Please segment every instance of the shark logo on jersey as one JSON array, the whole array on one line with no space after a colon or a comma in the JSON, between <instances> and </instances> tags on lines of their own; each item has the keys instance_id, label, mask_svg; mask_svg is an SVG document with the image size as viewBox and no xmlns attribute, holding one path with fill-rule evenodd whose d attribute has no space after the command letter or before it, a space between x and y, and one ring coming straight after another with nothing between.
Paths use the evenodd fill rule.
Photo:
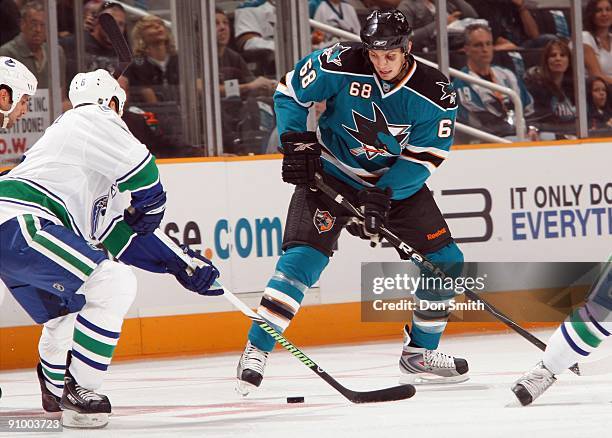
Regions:
<instances>
[{"instance_id":1,"label":"shark logo on jersey","mask_svg":"<svg viewBox=\"0 0 612 438\"><path fill-rule=\"evenodd\" d=\"M91 237L94 239L95 233L103 218L107 208L108 200L108 196L106 195L100 197L94 201L91 214Z\"/></svg>"},{"instance_id":2,"label":"shark logo on jersey","mask_svg":"<svg viewBox=\"0 0 612 438\"><path fill-rule=\"evenodd\" d=\"M440 86L443 94L440 99L442 101L448 98L451 105L454 105L456 101L456 93L454 89L450 83L440 81L435 83Z\"/></svg>"},{"instance_id":3,"label":"shark logo on jersey","mask_svg":"<svg viewBox=\"0 0 612 438\"><path fill-rule=\"evenodd\" d=\"M336 217L332 216L329 211L322 211L317 208L317 209L313 218L313 222L315 227L320 234L331 230L335 223Z\"/></svg>"},{"instance_id":4,"label":"shark logo on jersey","mask_svg":"<svg viewBox=\"0 0 612 438\"><path fill-rule=\"evenodd\" d=\"M342 66L341 57L342 54L351 48L348 46L344 46L340 43L336 43L336 44L324 50L323 54L326 56L326 63L332 63L340 67Z\"/></svg>"},{"instance_id":5,"label":"shark logo on jersey","mask_svg":"<svg viewBox=\"0 0 612 438\"><path fill-rule=\"evenodd\" d=\"M405 125L389 124L382 110L374 103L372 103L373 113L373 120L353 110L352 112L355 125L355 130L344 125L343 128L356 140L361 143L361 147L353 148L349 150L353 155L358 156L365 155L367 159L371 160L379 156L389 157L394 156L399 156L409 137L411 125Z\"/></svg>"}]
</instances>

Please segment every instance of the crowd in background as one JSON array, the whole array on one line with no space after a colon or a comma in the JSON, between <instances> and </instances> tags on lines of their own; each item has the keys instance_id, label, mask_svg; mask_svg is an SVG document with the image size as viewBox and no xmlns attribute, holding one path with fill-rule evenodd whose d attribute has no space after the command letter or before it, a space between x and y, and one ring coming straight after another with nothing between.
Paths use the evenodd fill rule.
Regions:
<instances>
[{"instance_id":1,"label":"crowd in background","mask_svg":"<svg viewBox=\"0 0 612 438\"><path fill-rule=\"evenodd\" d=\"M576 114L571 56L569 7L543 7L533 0L447 0L447 25L451 66L467 73L514 89L521 97L531 139L573 138L576 131ZM84 18L85 70L103 68L113 72L117 64L115 52L97 18L102 12L112 14L132 47L134 62L119 80L129 94L124 119L132 131L160 157L202 155L201 149L182 140L180 129L180 54L170 27L160 16L131 17L119 2L83 1ZM266 153L276 143L272 96L276 86L274 30L276 18L274 0L223 1L218 0L215 16L216 24L224 151L233 154ZM612 131L612 113L608 90L612 81L612 0L592 0L583 2L585 67L588 77L587 94L590 135L609 135ZM393 7L403 11L414 30L413 54L436 60L436 8L433 0L309 0L310 18L357 35L365 18L372 9ZM24 63L38 77L40 88L47 88L49 57L46 39L46 13L42 1L0 0L0 55L12 56ZM459 106L458 120L496 135L513 138L515 110L509 97L463 80L454 80ZM63 110L70 109L66 89L77 70L76 41L72 0L58 0L59 55ZM313 28L311 38L313 50L329 47L339 41L335 36ZM153 12L155 0L133 0L126 3ZM475 141L458 133L456 143ZM197 89L202 92L201 80L197 79Z\"/></svg>"}]
</instances>

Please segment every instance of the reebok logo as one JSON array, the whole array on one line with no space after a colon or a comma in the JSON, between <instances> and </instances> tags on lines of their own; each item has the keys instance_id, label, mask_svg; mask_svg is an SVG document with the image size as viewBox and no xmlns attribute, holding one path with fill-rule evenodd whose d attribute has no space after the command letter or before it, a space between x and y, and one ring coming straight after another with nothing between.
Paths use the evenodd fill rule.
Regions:
<instances>
[{"instance_id":1,"label":"reebok logo","mask_svg":"<svg viewBox=\"0 0 612 438\"><path fill-rule=\"evenodd\" d=\"M433 233L427 234L427 240L433 240L447 233L447 229L444 227Z\"/></svg>"},{"instance_id":2,"label":"reebok logo","mask_svg":"<svg viewBox=\"0 0 612 438\"><path fill-rule=\"evenodd\" d=\"M312 150L315 143L295 143L294 151L299 152L301 152L307 150L307 149Z\"/></svg>"}]
</instances>

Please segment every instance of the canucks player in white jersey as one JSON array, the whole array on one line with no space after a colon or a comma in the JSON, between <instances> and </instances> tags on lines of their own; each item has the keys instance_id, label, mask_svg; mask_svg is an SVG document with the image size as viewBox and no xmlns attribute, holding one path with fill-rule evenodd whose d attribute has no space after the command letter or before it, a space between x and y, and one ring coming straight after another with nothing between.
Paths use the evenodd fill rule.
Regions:
<instances>
[{"instance_id":1,"label":"canucks player in white jersey","mask_svg":"<svg viewBox=\"0 0 612 438\"><path fill-rule=\"evenodd\" d=\"M605 264L603 269L593 286L585 305L573 311L553 334L548 343L542 359L534 368L516 381L512 388L520 403L525 406L530 404L541 395L557 380L555 376L564 372L571 366L587 357L606 340L610 338L612 331L612 259Z\"/></svg>"},{"instance_id":2,"label":"canucks player in white jersey","mask_svg":"<svg viewBox=\"0 0 612 438\"><path fill-rule=\"evenodd\" d=\"M21 117L27 113L29 98L35 94L37 87L37 81L35 77L21 62L9 57L0 57L0 131L4 129L10 129L16 122Z\"/></svg>"},{"instance_id":3,"label":"canucks player in white jersey","mask_svg":"<svg viewBox=\"0 0 612 438\"><path fill-rule=\"evenodd\" d=\"M339 43L330 48L314 52L297 63L294 69L282 78L274 96L278 127L283 152L282 179L296 186L289 208L283 244L284 251L265 290L257 312L280 331L285 330L297 312L308 288L315 284L328 262L341 230L348 224L348 231L365 239L376 236L382 224L387 224L403 239L454 276L461 271L463 258L425 182L447 157L453 140L454 123L457 106L455 93L447 78L437 70L420 63L410 55L412 30L403 14L396 10L371 12L361 32L362 44ZM437 349L449 315L443 304L450 298L437 292L421 290L416 293L416 301L439 300L439 311L416 311L410 327L404 326L404 345L400 360L401 380L410 383L431 377L445 381L463 381L467 379L467 361L444 354ZM237 390L245 394L261 384L266 360L274 345L274 339L254 324L248 333L248 341L237 368ZM313 189L315 172L322 173L327 183L363 209L366 220L362 223L349 222L346 212L324 194ZM326 100L326 109L319 120L317 132L307 132L308 109L314 102Z\"/></svg>"},{"instance_id":4,"label":"canucks player in white jersey","mask_svg":"<svg viewBox=\"0 0 612 438\"><path fill-rule=\"evenodd\" d=\"M13 127L17 120L27 113L29 98L35 94L37 87L37 80L33 74L20 62L10 57L0 57L0 133ZM2 305L5 293L4 287L0 283L0 305ZM7 172L2 172L1 175Z\"/></svg>"},{"instance_id":5,"label":"canucks player in white jersey","mask_svg":"<svg viewBox=\"0 0 612 438\"><path fill-rule=\"evenodd\" d=\"M209 262L188 275L185 264L152 234L164 216L166 198L154 157L129 131L121 117L126 97L116 80L105 69L92 72L77 74L71 83L69 95L73 108L58 118L27 153L23 161L0 179L0 277L13 296L36 322L44 325L39 344L40 363L37 368L42 394L43 407L48 413L63 410L62 423L70 427L101 427L107 424L112 407L107 397L96 392L101 386L120 336L122 322L136 294L136 279L128 264L153 272L172 273L185 288L206 295L221 294L219 290L208 290L220 273ZM99 243L123 263L113 261L98 247ZM191 256L202 257L185 248Z\"/></svg>"}]
</instances>

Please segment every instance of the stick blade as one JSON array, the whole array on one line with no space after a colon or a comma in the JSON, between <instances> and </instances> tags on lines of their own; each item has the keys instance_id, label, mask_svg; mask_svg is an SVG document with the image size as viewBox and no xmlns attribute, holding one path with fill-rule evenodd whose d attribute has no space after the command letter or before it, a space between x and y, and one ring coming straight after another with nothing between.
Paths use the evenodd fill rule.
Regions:
<instances>
[{"instance_id":1,"label":"stick blade","mask_svg":"<svg viewBox=\"0 0 612 438\"><path fill-rule=\"evenodd\" d=\"M132 62L132 54L130 48L113 16L107 13L103 13L98 18L100 25L106 33L117 55L118 61L117 70L114 75L116 78L122 75L123 73Z\"/></svg>"},{"instance_id":2,"label":"stick blade","mask_svg":"<svg viewBox=\"0 0 612 438\"><path fill-rule=\"evenodd\" d=\"M416 394L416 389L413 385L407 384L378 390L362 392L353 391L349 394L344 394L352 403L372 403L394 401L404 400L412 397Z\"/></svg>"}]
</instances>

